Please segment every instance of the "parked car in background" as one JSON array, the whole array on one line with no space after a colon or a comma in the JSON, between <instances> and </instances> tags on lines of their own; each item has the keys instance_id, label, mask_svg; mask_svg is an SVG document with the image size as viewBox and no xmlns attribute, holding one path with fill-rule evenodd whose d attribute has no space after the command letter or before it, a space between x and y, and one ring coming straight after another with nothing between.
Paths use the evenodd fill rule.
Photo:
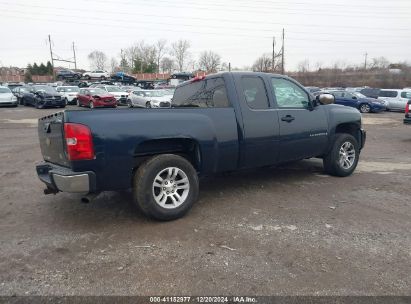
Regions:
<instances>
[{"instance_id":1,"label":"parked car in background","mask_svg":"<svg viewBox=\"0 0 411 304\"><path fill-rule=\"evenodd\" d=\"M117 107L117 100L113 95L108 93L104 90L99 88L81 88L79 94L78 93L77 104L79 107L84 106L91 108L104 107Z\"/></svg>"},{"instance_id":2,"label":"parked car in background","mask_svg":"<svg viewBox=\"0 0 411 304\"><path fill-rule=\"evenodd\" d=\"M410 99L407 103L406 107L405 108L405 116L404 121L403 119L404 124L411 124L411 101Z\"/></svg>"},{"instance_id":3,"label":"parked car in background","mask_svg":"<svg viewBox=\"0 0 411 304\"><path fill-rule=\"evenodd\" d=\"M0 86L0 106L12 106L17 107L18 105L17 97L16 97L8 87L4 86Z\"/></svg>"},{"instance_id":4,"label":"parked car in background","mask_svg":"<svg viewBox=\"0 0 411 304\"><path fill-rule=\"evenodd\" d=\"M13 89L12 92L16 97L18 102L18 104L22 105L22 99L23 95L30 92L30 87L28 86L18 86Z\"/></svg>"},{"instance_id":5,"label":"parked car in background","mask_svg":"<svg viewBox=\"0 0 411 304\"><path fill-rule=\"evenodd\" d=\"M171 106L171 100L172 96L168 95L162 90L135 90L129 95L127 103L129 107L134 107L157 108L167 108Z\"/></svg>"},{"instance_id":6,"label":"parked car in background","mask_svg":"<svg viewBox=\"0 0 411 304\"><path fill-rule=\"evenodd\" d=\"M369 98L365 96L358 92L336 91L326 91L335 96L335 104L339 104L341 105L353 107L357 109L362 113L378 112L385 111L385 107L384 103L377 99Z\"/></svg>"},{"instance_id":7,"label":"parked car in background","mask_svg":"<svg viewBox=\"0 0 411 304\"><path fill-rule=\"evenodd\" d=\"M376 88L363 88L356 91L366 96L367 97L371 98L378 99L379 95L380 89Z\"/></svg>"},{"instance_id":8,"label":"parked car in background","mask_svg":"<svg viewBox=\"0 0 411 304\"><path fill-rule=\"evenodd\" d=\"M83 77L89 80L93 78L96 79L102 79L102 80L110 78L110 74L106 71L102 70L96 70L92 71L83 73Z\"/></svg>"},{"instance_id":9,"label":"parked car in background","mask_svg":"<svg viewBox=\"0 0 411 304\"><path fill-rule=\"evenodd\" d=\"M136 78L123 72L117 72L111 75L111 80L113 81L117 81L122 83L123 84L134 84L137 80Z\"/></svg>"},{"instance_id":10,"label":"parked car in background","mask_svg":"<svg viewBox=\"0 0 411 304\"><path fill-rule=\"evenodd\" d=\"M191 73L187 72L177 72L179 73L174 73L169 77L172 79L180 79L184 81L186 81L195 77L195 75Z\"/></svg>"},{"instance_id":11,"label":"parked car in background","mask_svg":"<svg viewBox=\"0 0 411 304\"><path fill-rule=\"evenodd\" d=\"M104 90L115 97L118 103L118 105L127 105L127 101L129 94L120 88L120 87L112 85L97 85L96 88L100 88Z\"/></svg>"},{"instance_id":12,"label":"parked car in background","mask_svg":"<svg viewBox=\"0 0 411 304\"><path fill-rule=\"evenodd\" d=\"M80 90L81 89L77 86L60 86L56 88L57 92L59 92L62 96L62 97L66 104L76 104L77 100L77 96Z\"/></svg>"},{"instance_id":13,"label":"parked car in background","mask_svg":"<svg viewBox=\"0 0 411 304\"><path fill-rule=\"evenodd\" d=\"M17 87L20 87L25 85L24 83L20 83L19 81L19 83L15 82L11 83L7 83L6 87L7 86L10 90L12 90Z\"/></svg>"},{"instance_id":14,"label":"parked car in background","mask_svg":"<svg viewBox=\"0 0 411 304\"><path fill-rule=\"evenodd\" d=\"M397 89L381 89L379 93L379 99L383 100L388 111L389 110L400 111L404 111L405 107L407 104L410 99L411 101L411 90Z\"/></svg>"},{"instance_id":15,"label":"parked car in background","mask_svg":"<svg viewBox=\"0 0 411 304\"><path fill-rule=\"evenodd\" d=\"M120 89L128 93L132 93L130 92L137 90L141 90L141 88L137 86L120 86Z\"/></svg>"},{"instance_id":16,"label":"parked car in background","mask_svg":"<svg viewBox=\"0 0 411 304\"><path fill-rule=\"evenodd\" d=\"M32 85L28 93L24 93L21 99L24 106L30 105L34 106L39 109L49 107L57 107L64 108L66 105L65 101L62 99L61 94L58 93L55 88L47 85Z\"/></svg>"},{"instance_id":17,"label":"parked car in background","mask_svg":"<svg viewBox=\"0 0 411 304\"><path fill-rule=\"evenodd\" d=\"M82 74L77 72L75 72L71 70L58 70L56 74L57 79L63 80L72 79L80 79L82 76Z\"/></svg>"}]
</instances>

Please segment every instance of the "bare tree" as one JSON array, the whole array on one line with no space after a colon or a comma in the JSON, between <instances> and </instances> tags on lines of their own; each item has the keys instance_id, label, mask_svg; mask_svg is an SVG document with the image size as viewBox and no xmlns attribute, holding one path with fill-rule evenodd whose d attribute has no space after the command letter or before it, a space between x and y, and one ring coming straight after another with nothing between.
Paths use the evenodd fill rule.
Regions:
<instances>
[{"instance_id":1,"label":"bare tree","mask_svg":"<svg viewBox=\"0 0 411 304\"><path fill-rule=\"evenodd\" d=\"M390 63L385 57L381 56L382 57L374 58L373 57L372 62L370 66L370 67L376 69L384 69L388 68L388 67Z\"/></svg>"},{"instance_id":2,"label":"bare tree","mask_svg":"<svg viewBox=\"0 0 411 304\"><path fill-rule=\"evenodd\" d=\"M258 72L268 72L272 70L272 57L269 55L271 54L264 54L258 58L254 63L252 67L252 70Z\"/></svg>"},{"instance_id":3,"label":"bare tree","mask_svg":"<svg viewBox=\"0 0 411 304\"><path fill-rule=\"evenodd\" d=\"M111 72L114 73L112 72L116 72L119 68L119 64L117 60L113 57L112 57L110 61Z\"/></svg>"},{"instance_id":4,"label":"bare tree","mask_svg":"<svg viewBox=\"0 0 411 304\"><path fill-rule=\"evenodd\" d=\"M105 67L107 63L107 57L104 52L96 50L87 55L90 62L91 67L97 69L101 70L105 69Z\"/></svg>"},{"instance_id":5,"label":"bare tree","mask_svg":"<svg viewBox=\"0 0 411 304\"><path fill-rule=\"evenodd\" d=\"M134 72L141 72L139 73L147 72L151 73L157 71L156 64L156 55L157 51L155 45L150 45L145 43L143 39L134 45L126 49L125 52L128 61L132 67Z\"/></svg>"},{"instance_id":6,"label":"bare tree","mask_svg":"<svg viewBox=\"0 0 411 304\"><path fill-rule=\"evenodd\" d=\"M305 59L305 60L298 63L298 72L300 72L304 74L305 73L310 71L310 64L308 59Z\"/></svg>"},{"instance_id":7,"label":"bare tree","mask_svg":"<svg viewBox=\"0 0 411 304\"><path fill-rule=\"evenodd\" d=\"M200 68L204 70L209 73L213 73L217 71L221 63L221 56L213 51L209 50L210 51L205 51L200 54L199 62Z\"/></svg>"},{"instance_id":8,"label":"bare tree","mask_svg":"<svg viewBox=\"0 0 411 304\"><path fill-rule=\"evenodd\" d=\"M173 70L174 66L174 61L171 59L167 57L164 57L161 61L160 66L161 64L161 71L162 69L163 73L165 72L171 74Z\"/></svg>"},{"instance_id":9,"label":"bare tree","mask_svg":"<svg viewBox=\"0 0 411 304\"><path fill-rule=\"evenodd\" d=\"M167 40L163 39L159 39L161 40L158 40L155 46L156 47L157 63L157 71L159 74L160 70L160 62L166 51Z\"/></svg>"},{"instance_id":10,"label":"bare tree","mask_svg":"<svg viewBox=\"0 0 411 304\"><path fill-rule=\"evenodd\" d=\"M172 52L171 52L174 57L178 67L178 71L182 72L184 68L186 63L188 60L190 55L188 51L190 47L190 43L189 41L180 39L179 41L173 43L172 46Z\"/></svg>"}]
</instances>

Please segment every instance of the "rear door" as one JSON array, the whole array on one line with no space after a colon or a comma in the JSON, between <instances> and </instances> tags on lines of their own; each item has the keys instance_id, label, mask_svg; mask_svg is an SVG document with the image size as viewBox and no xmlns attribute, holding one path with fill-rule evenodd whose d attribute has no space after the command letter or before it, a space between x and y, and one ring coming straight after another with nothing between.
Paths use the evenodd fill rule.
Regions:
<instances>
[{"instance_id":1,"label":"rear door","mask_svg":"<svg viewBox=\"0 0 411 304\"><path fill-rule=\"evenodd\" d=\"M250 75L243 76L239 75L235 75L236 83L243 123L243 138L239 140L241 141L240 158L240 167L244 168L248 168L270 165L278 162L279 148L279 130L277 110L270 105L267 83L262 77Z\"/></svg>"},{"instance_id":2,"label":"rear door","mask_svg":"<svg viewBox=\"0 0 411 304\"><path fill-rule=\"evenodd\" d=\"M280 147L279 160L282 162L297 160L321 155L326 149L328 142L328 123L325 111L324 106L310 107L310 98L307 92L300 86L291 80L279 77L273 77L271 80L271 89L274 95L278 109L279 122L280 128Z\"/></svg>"}]
</instances>

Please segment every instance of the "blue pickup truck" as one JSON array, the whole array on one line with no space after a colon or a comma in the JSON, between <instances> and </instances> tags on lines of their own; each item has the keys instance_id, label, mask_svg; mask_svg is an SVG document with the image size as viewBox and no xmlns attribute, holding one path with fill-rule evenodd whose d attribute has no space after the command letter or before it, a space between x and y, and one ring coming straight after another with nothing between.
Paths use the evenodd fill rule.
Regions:
<instances>
[{"instance_id":1,"label":"blue pickup truck","mask_svg":"<svg viewBox=\"0 0 411 304\"><path fill-rule=\"evenodd\" d=\"M181 217L189 210L197 199L199 191L199 176L250 168L269 166L313 157L322 158L326 173L337 176L348 176L355 170L366 136L361 124L361 114L353 108L332 104L334 97L328 94L313 97L299 83L285 76L272 74L245 72L213 74L203 78L195 78L176 87L172 102L172 108L102 110L68 110L44 117L39 119L38 130L40 145L44 161L36 167L38 176L46 185L45 194L56 193L60 191L92 195L100 192L133 189L135 203L147 216L160 220L169 220Z\"/></svg>"}]
</instances>

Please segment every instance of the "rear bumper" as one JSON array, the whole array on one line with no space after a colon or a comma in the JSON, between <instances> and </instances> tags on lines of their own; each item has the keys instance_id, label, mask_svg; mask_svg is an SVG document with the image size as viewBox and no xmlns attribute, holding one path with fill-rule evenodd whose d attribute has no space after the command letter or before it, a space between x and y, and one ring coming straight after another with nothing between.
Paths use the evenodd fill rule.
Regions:
<instances>
[{"instance_id":1,"label":"rear bumper","mask_svg":"<svg viewBox=\"0 0 411 304\"><path fill-rule=\"evenodd\" d=\"M50 163L44 162L36 166L36 170L39 178L47 187L50 192L59 192L84 193L84 194L96 192L96 178L95 173L91 171L81 172L74 172L68 168L63 167Z\"/></svg>"},{"instance_id":2,"label":"rear bumper","mask_svg":"<svg viewBox=\"0 0 411 304\"><path fill-rule=\"evenodd\" d=\"M406 117L405 119L404 117L403 123L406 124L411 124L411 117Z\"/></svg>"}]
</instances>

